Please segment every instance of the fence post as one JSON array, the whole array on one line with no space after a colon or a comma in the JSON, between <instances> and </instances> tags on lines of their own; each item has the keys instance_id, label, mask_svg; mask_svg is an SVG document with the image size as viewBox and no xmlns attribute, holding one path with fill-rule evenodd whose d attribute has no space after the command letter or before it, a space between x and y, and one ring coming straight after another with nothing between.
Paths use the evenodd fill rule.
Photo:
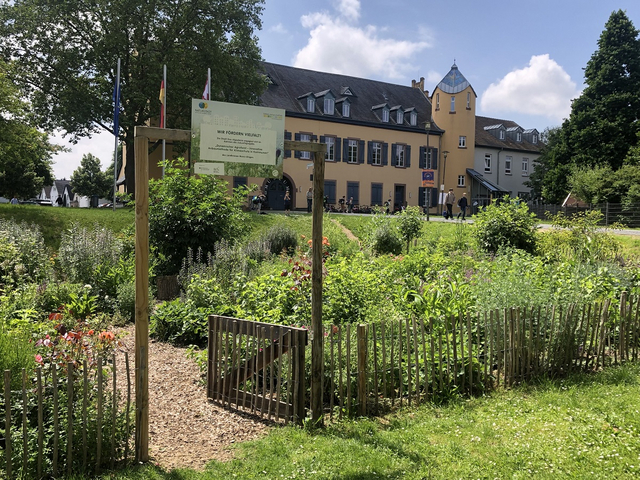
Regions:
<instances>
[{"instance_id":1,"label":"fence post","mask_svg":"<svg viewBox=\"0 0 640 480\"><path fill-rule=\"evenodd\" d=\"M357 376L358 398L358 415L362 416L366 416L366 403L367 395L366 388L367 382L366 373L367 351L367 326L363 324L359 324L357 327L357 347L358 365Z\"/></svg>"},{"instance_id":2,"label":"fence post","mask_svg":"<svg viewBox=\"0 0 640 480\"><path fill-rule=\"evenodd\" d=\"M609 222L609 202L606 202L605 205L605 226L608 226Z\"/></svg>"}]
</instances>

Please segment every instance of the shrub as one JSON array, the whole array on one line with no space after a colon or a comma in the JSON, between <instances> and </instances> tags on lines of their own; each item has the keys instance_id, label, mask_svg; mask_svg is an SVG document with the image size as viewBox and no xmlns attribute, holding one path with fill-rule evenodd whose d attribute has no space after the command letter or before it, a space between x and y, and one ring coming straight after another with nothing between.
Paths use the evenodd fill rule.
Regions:
<instances>
[{"instance_id":1,"label":"shrub","mask_svg":"<svg viewBox=\"0 0 640 480\"><path fill-rule=\"evenodd\" d=\"M0 328L0 371L11 370L12 374L11 385L11 390L17 390L21 385L22 381L20 373L23 367L27 372L31 372L35 365L34 354L35 353L33 345L30 341L30 336L28 332L14 331L9 331L5 328ZM4 375L0 384L4 385Z\"/></svg>"},{"instance_id":2,"label":"shrub","mask_svg":"<svg viewBox=\"0 0 640 480\"><path fill-rule=\"evenodd\" d=\"M22 223L18 224L11 220L0 219L0 287L8 285L19 285L29 282L37 282L47 278L50 268L49 255L38 226Z\"/></svg>"},{"instance_id":3,"label":"shrub","mask_svg":"<svg viewBox=\"0 0 640 480\"><path fill-rule=\"evenodd\" d=\"M195 307L190 301L184 302L180 299L175 300L162 303L156 307L155 311L151 317L150 326L150 333L154 338L176 344L185 345L192 345L205 346L208 334L208 317L212 312L208 309L204 307Z\"/></svg>"},{"instance_id":4,"label":"shrub","mask_svg":"<svg viewBox=\"0 0 640 480\"><path fill-rule=\"evenodd\" d=\"M91 229L81 226L77 223L73 223L69 229L63 232L57 260L61 275L68 281L72 283L90 284L98 289L109 280L102 279L102 275L109 275L111 266L118 265L122 250L122 243L114 233L107 229L96 225Z\"/></svg>"},{"instance_id":5,"label":"shrub","mask_svg":"<svg viewBox=\"0 0 640 480\"><path fill-rule=\"evenodd\" d=\"M135 284L132 280L118 285L117 290L117 311L128 321L134 321L135 317Z\"/></svg>"},{"instance_id":6,"label":"shrub","mask_svg":"<svg viewBox=\"0 0 640 480\"><path fill-rule=\"evenodd\" d=\"M471 233L481 249L489 253L497 253L500 249L512 247L531 253L535 250L536 242L536 223L535 215L530 212L526 204L521 202L517 199L511 199L507 196L501 201L497 201L490 205L485 210L478 213L474 218L474 223L471 227Z\"/></svg>"},{"instance_id":7,"label":"shrub","mask_svg":"<svg viewBox=\"0 0 640 480\"><path fill-rule=\"evenodd\" d=\"M187 257L189 249L196 251L200 248L205 252L213 252L215 244L225 238L230 242L243 235L247 227L247 214L241 210L246 197L241 191L234 191L233 195L228 195L226 182L218 177L211 175L194 176L190 174L188 163L183 159L165 162L165 178L150 181L149 214L149 236L150 246L159 259L156 274L161 275L175 275L179 273L183 259Z\"/></svg>"},{"instance_id":8,"label":"shrub","mask_svg":"<svg viewBox=\"0 0 640 480\"><path fill-rule=\"evenodd\" d=\"M278 255L284 252L288 255L292 255L294 252L298 245L298 238L296 232L291 228L285 225L277 224L273 226L262 236L261 240L269 245L270 252L275 255Z\"/></svg>"},{"instance_id":9,"label":"shrub","mask_svg":"<svg viewBox=\"0 0 640 480\"><path fill-rule=\"evenodd\" d=\"M401 212L398 220L399 224L398 228L402 237L406 243L407 247L407 252L409 252L410 244L411 241L419 236L423 225L422 213L419 207L410 206Z\"/></svg>"},{"instance_id":10,"label":"shrub","mask_svg":"<svg viewBox=\"0 0 640 480\"><path fill-rule=\"evenodd\" d=\"M402 252L403 242L397 231L389 221L380 224L376 227L372 234L370 241L372 251L377 255L381 255L390 254L397 255Z\"/></svg>"}]
</instances>

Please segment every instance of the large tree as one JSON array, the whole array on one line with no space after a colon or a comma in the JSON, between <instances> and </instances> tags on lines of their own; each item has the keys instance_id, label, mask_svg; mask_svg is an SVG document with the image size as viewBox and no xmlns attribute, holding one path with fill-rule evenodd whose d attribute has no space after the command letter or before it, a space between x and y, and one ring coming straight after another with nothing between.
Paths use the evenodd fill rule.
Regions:
<instances>
[{"instance_id":1,"label":"large tree","mask_svg":"<svg viewBox=\"0 0 640 480\"><path fill-rule=\"evenodd\" d=\"M53 155L59 148L49 143L48 134L39 131L30 124L29 111L28 105L20 98L19 92L11 80L10 65L0 61L0 195L7 197L16 196L22 198L28 198L36 196L40 191L43 185L48 185L52 183L53 178L51 166L51 159Z\"/></svg>"},{"instance_id":2,"label":"large tree","mask_svg":"<svg viewBox=\"0 0 640 480\"><path fill-rule=\"evenodd\" d=\"M100 171L101 163L99 159L90 153L83 155L81 162L80 167L75 170L71 177L71 186L75 194L85 196L97 195L104 198L110 198L113 194L113 178L108 176L107 172Z\"/></svg>"},{"instance_id":3,"label":"large tree","mask_svg":"<svg viewBox=\"0 0 640 480\"><path fill-rule=\"evenodd\" d=\"M570 120L570 140L574 156L573 161L580 166L610 165L615 171L620 168L630 148L638 143L637 134L640 130L640 42L639 33L622 9L612 13L598 42L598 48L585 67L585 82L587 86L581 95L573 102Z\"/></svg>"},{"instance_id":4,"label":"large tree","mask_svg":"<svg viewBox=\"0 0 640 480\"><path fill-rule=\"evenodd\" d=\"M619 10L612 13L598 42L598 49L594 52L585 69L585 88L580 97L573 101L570 116L557 131L550 132L548 144L543 150L529 184L549 202L558 203L569 193L570 186L568 179L571 173L579 172L589 168L609 166L614 172L621 168L625 161L632 163L640 138L640 40L638 31L623 11Z\"/></svg>"},{"instance_id":5,"label":"large tree","mask_svg":"<svg viewBox=\"0 0 640 480\"><path fill-rule=\"evenodd\" d=\"M190 121L190 98L201 96L208 66L212 69L211 99L241 103L255 103L265 84L258 72L260 53L254 32L261 27L260 17L263 0L94 0L90 2L75 0L16 0L2 2L0 9L0 55L14 59L19 68L15 80L32 103L39 124L48 129L62 129L74 140L103 130L112 131L113 106L112 95L116 74L117 59L122 58L120 136L127 146L126 187L132 193L134 182L133 140L134 128L159 115L158 97L163 65L167 64L167 126L171 128L188 128Z\"/></svg>"}]
</instances>

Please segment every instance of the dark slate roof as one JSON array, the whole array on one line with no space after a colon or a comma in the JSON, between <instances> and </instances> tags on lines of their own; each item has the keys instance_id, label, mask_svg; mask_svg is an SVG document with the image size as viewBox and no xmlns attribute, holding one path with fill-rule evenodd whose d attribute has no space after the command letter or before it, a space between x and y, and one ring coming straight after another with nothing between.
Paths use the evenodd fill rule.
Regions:
<instances>
[{"instance_id":1,"label":"dark slate roof","mask_svg":"<svg viewBox=\"0 0 640 480\"><path fill-rule=\"evenodd\" d=\"M54 182L59 195L62 195L64 191L65 187L69 186L70 189L70 181L65 179L61 180L55 180Z\"/></svg>"},{"instance_id":2,"label":"dark slate roof","mask_svg":"<svg viewBox=\"0 0 640 480\"><path fill-rule=\"evenodd\" d=\"M530 142L523 136L522 142L518 142L506 135L504 140L501 140L489 132L485 130L485 127L495 126L501 124L508 130L516 127L520 127L517 123L512 121L486 117L476 116L476 122L475 131L476 135L475 142L476 146L481 146L495 148L503 148L507 150L524 151L538 153L543 146L539 139L537 145ZM527 131L534 131L532 129Z\"/></svg>"},{"instance_id":3,"label":"dark slate roof","mask_svg":"<svg viewBox=\"0 0 640 480\"><path fill-rule=\"evenodd\" d=\"M284 109L288 116L385 128L424 132L424 124L430 118L431 102L423 92L417 88L350 76L314 71L276 64L262 62L263 71L271 81L267 89L260 98L261 104L267 107ZM317 94L330 90L335 97L343 96L347 89L352 93L348 97L350 104L350 117L342 118L340 108L336 109L333 115L324 115L322 102L318 102L315 113L306 112L306 100L302 97L311 92ZM388 123L383 122L372 107L383 106L401 106L406 112L414 108L418 116L416 126L409 125L409 115L406 115L404 125L397 125L393 115ZM431 133L436 134L442 131L432 122Z\"/></svg>"}]
</instances>

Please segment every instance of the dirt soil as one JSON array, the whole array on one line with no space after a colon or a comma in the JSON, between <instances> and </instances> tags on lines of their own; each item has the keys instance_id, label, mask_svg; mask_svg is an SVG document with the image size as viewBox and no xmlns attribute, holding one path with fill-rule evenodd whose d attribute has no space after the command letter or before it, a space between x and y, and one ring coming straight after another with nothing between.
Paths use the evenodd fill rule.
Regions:
<instances>
[{"instance_id":1,"label":"dirt soil","mask_svg":"<svg viewBox=\"0 0 640 480\"><path fill-rule=\"evenodd\" d=\"M241 413L225 410L207 400L205 387L197 364L186 356L186 349L150 340L149 351L149 385L150 461L168 470L176 468L188 468L200 470L211 460L226 461L233 458L234 452L230 447L234 444L258 438L266 434L271 424ZM132 382L132 402L135 398L133 381L135 336L133 325L120 330L123 344L118 354L117 371L121 391L126 394L126 371L123 352L128 351Z\"/></svg>"}]
</instances>

